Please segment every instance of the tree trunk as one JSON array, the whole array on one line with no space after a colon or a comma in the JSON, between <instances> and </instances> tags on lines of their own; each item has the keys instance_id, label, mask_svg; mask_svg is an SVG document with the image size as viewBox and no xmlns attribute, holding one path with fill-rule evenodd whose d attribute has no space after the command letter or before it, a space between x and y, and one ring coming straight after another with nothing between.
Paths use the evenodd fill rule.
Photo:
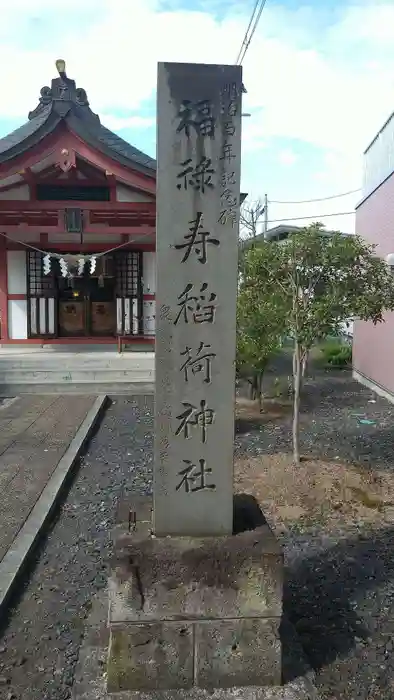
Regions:
<instances>
[{"instance_id":1,"label":"tree trunk","mask_svg":"<svg viewBox=\"0 0 394 700\"><path fill-rule=\"evenodd\" d=\"M294 392L293 415L293 457L295 466L299 466L300 462L299 428L300 395L302 369L301 364L301 350L298 342L295 342L295 346L293 360L293 366L294 370L293 379Z\"/></svg>"},{"instance_id":2,"label":"tree trunk","mask_svg":"<svg viewBox=\"0 0 394 700\"><path fill-rule=\"evenodd\" d=\"M256 401L258 398L258 392L259 386L258 381L258 377L255 373L250 381L250 397L252 401Z\"/></svg>"},{"instance_id":3,"label":"tree trunk","mask_svg":"<svg viewBox=\"0 0 394 700\"><path fill-rule=\"evenodd\" d=\"M258 402L259 410L261 413L263 401L262 390L263 374L261 371L257 377L258 395Z\"/></svg>"},{"instance_id":4,"label":"tree trunk","mask_svg":"<svg viewBox=\"0 0 394 700\"><path fill-rule=\"evenodd\" d=\"M308 363L309 359L309 350L305 350L303 355L302 366L302 378L306 377L305 376Z\"/></svg>"}]
</instances>

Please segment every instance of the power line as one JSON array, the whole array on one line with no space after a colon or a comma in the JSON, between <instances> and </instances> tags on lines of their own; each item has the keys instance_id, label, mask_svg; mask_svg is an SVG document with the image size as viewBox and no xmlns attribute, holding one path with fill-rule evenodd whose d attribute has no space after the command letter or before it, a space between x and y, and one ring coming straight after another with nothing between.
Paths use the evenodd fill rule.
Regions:
<instances>
[{"instance_id":1,"label":"power line","mask_svg":"<svg viewBox=\"0 0 394 700\"><path fill-rule=\"evenodd\" d=\"M323 214L311 216L287 217L287 218L272 220L270 220L266 223L272 223L287 222L291 221L309 219L313 219L317 221L322 218L337 216L354 215L356 211L352 211L348 212L343 212L327 214Z\"/></svg>"},{"instance_id":2,"label":"power line","mask_svg":"<svg viewBox=\"0 0 394 700\"><path fill-rule=\"evenodd\" d=\"M256 0L255 6L252 13L249 23L247 28L239 51L237 56L236 63L237 64L238 64L243 49L246 43L249 30L252 24L254 16L258 7L260 0Z\"/></svg>"},{"instance_id":3,"label":"power line","mask_svg":"<svg viewBox=\"0 0 394 700\"><path fill-rule=\"evenodd\" d=\"M266 0L256 0L256 2L246 31L236 60L236 65L241 64L244 59L250 44L258 25L261 15L266 3ZM248 38L249 31L250 29L250 35ZM252 27L253 21L254 23Z\"/></svg>"},{"instance_id":4,"label":"power line","mask_svg":"<svg viewBox=\"0 0 394 700\"><path fill-rule=\"evenodd\" d=\"M301 204L305 203L318 202L330 200L342 197L359 192L361 191L361 187L357 189L353 190L342 193L329 196L321 198L310 199L308 200L286 201L273 200L269 200L269 203L282 204Z\"/></svg>"}]
</instances>

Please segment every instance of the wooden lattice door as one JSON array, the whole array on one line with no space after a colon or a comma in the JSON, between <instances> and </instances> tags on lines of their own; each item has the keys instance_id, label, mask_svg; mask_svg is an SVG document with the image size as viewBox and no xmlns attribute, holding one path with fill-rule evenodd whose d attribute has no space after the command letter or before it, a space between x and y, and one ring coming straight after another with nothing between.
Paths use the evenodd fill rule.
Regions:
<instances>
[{"instance_id":1,"label":"wooden lattice door","mask_svg":"<svg viewBox=\"0 0 394 700\"><path fill-rule=\"evenodd\" d=\"M115 257L117 322L117 333L124 336L131 335L143 335L143 299L142 276L142 252L138 251L126 251L117 253Z\"/></svg>"},{"instance_id":2,"label":"wooden lattice door","mask_svg":"<svg viewBox=\"0 0 394 700\"><path fill-rule=\"evenodd\" d=\"M29 251L27 254L27 289L28 311L28 338L45 337L56 337L57 333L57 317L56 286L55 277L52 270L48 275L44 275L43 258L43 254L38 251Z\"/></svg>"}]
</instances>

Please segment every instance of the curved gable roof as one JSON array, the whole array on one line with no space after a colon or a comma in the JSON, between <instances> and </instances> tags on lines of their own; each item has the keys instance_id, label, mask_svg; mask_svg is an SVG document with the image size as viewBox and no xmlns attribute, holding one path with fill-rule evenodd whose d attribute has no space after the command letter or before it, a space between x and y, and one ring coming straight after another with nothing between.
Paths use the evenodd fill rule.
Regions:
<instances>
[{"instance_id":1,"label":"curved gable roof","mask_svg":"<svg viewBox=\"0 0 394 700\"><path fill-rule=\"evenodd\" d=\"M83 140L125 166L154 177L156 172L156 161L102 125L99 118L90 108L85 90L76 87L75 81L68 78L65 73L59 73L60 78L52 79L51 88L46 86L41 89L39 103L35 110L29 113L27 122L0 140L0 163L10 160L35 145L46 136L53 132L58 125L62 121Z\"/></svg>"}]
</instances>

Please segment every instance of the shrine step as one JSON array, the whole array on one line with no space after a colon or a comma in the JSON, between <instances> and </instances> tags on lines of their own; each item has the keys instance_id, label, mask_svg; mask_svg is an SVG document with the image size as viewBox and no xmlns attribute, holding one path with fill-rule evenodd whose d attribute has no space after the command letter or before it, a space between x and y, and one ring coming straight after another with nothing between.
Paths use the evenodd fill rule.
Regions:
<instances>
[{"instance_id":1,"label":"shrine step","mask_svg":"<svg viewBox=\"0 0 394 700\"><path fill-rule=\"evenodd\" d=\"M154 384L154 353L140 353L120 355L116 353L57 353L44 352L32 353L0 354L0 396L13 396L23 393L53 393L59 392L87 393L93 390L93 393L128 393L134 390L135 386L143 385L152 388Z\"/></svg>"},{"instance_id":2,"label":"shrine step","mask_svg":"<svg viewBox=\"0 0 394 700\"><path fill-rule=\"evenodd\" d=\"M86 395L95 393L115 396L120 395L142 395L154 393L154 383L134 382L110 382L104 383L100 382L90 383L67 383L60 384L47 382L42 384L30 383L24 383L0 384L0 397L5 398L30 394L48 395L59 394Z\"/></svg>"}]
</instances>

